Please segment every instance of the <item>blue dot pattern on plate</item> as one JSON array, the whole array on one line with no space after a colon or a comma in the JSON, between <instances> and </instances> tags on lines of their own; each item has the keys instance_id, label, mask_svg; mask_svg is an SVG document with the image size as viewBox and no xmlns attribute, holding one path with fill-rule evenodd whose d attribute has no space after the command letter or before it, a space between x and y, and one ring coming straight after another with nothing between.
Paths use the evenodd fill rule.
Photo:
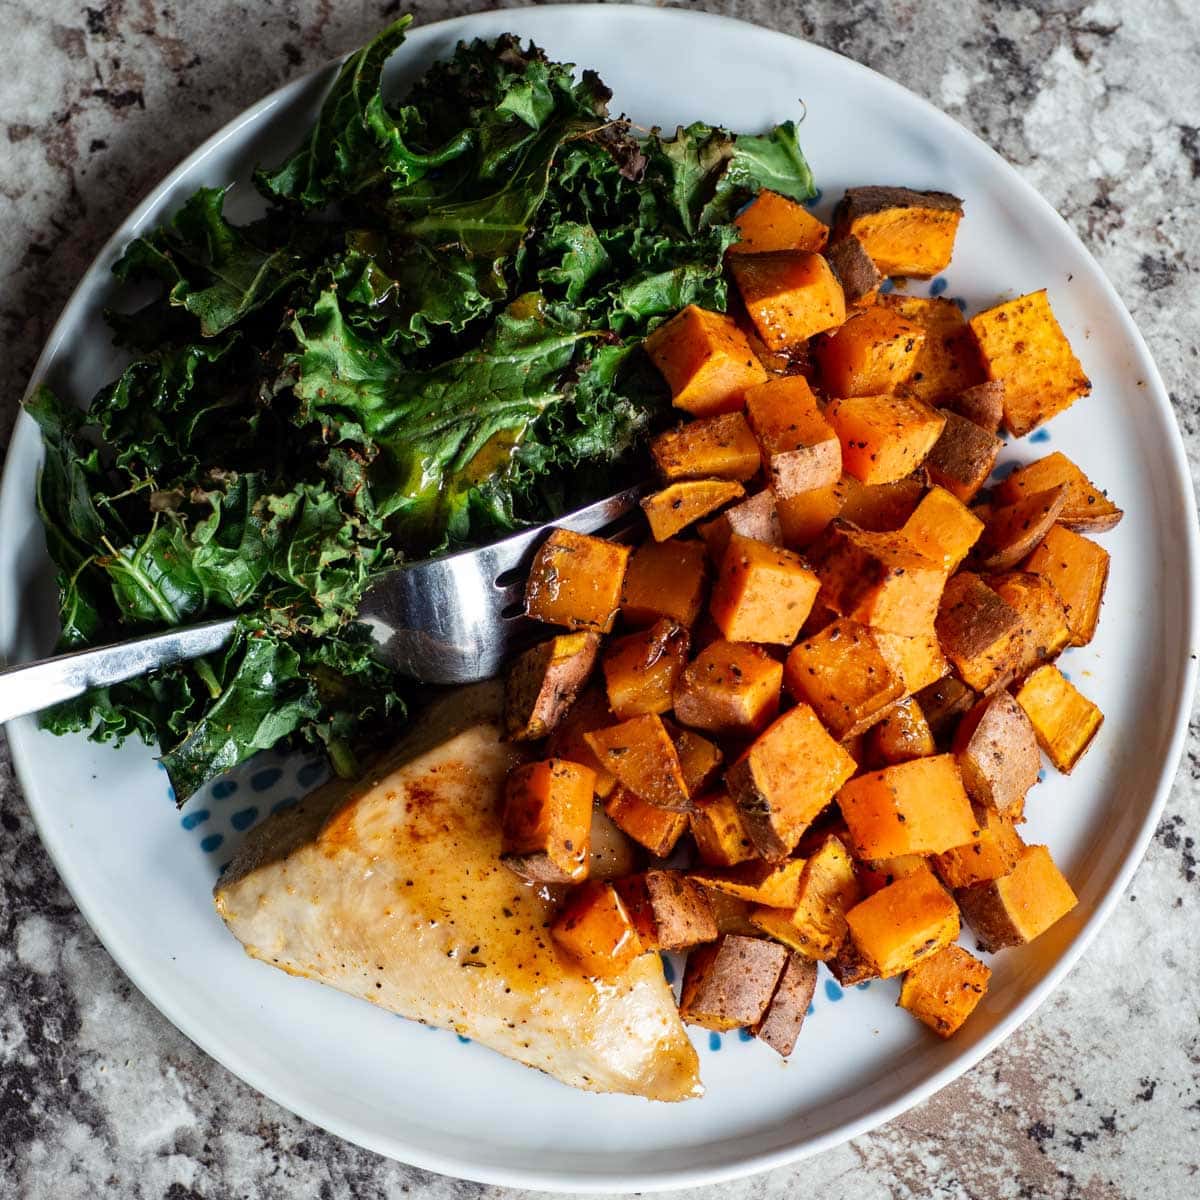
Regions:
<instances>
[{"instance_id":1,"label":"blue dot pattern on plate","mask_svg":"<svg viewBox=\"0 0 1200 1200\"><path fill-rule=\"evenodd\" d=\"M722 1048L722 1038L720 1033L716 1032L710 1032L708 1042L710 1051L720 1051Z\"/></svg>"},{"instance_id":2,"label":"blue dot pattern on plate","mask_svg":"<svg viewBox=\"0 0 1200 1200\"><path fill-rule=\"evenodd\" d=\"M208 835L202 839L200 845L202 850L207 853L213 852L223 844L224 838L222 834L216 833Z\"/></svg>"},{"instance_id":3,"label":"blue dot pattern on plate","mask_svg":"<svg viewBox=\"0 0 1200 1200\"><path fill-rule=\"evenodd\" d=\"M880 286L879 291L882 294L891 294L895 289L894 282L890 279L885 279Z\"/></svg>"},{"instance_id":4,"label":"blue dot pattern on plate","mask_svg":"<svg viewBox=\"0 0 1200 1200\"><path fill-rule=\"evenodd\" d=\"M929 295L935 297L939 296L946 291L948 284L947 279L943 276L938 276L931 281L929 287Z\"/></svg>"},{"instance_id":5,"label":"blue dot pattern on plate","mask_svg":"<svg viewBox=\"0 0 1200 1200\"><path fill-rule=\"evenodd\" d=\"M743 1042L748 1042L754 1040L754 1035L750 1029L746 1027L741 1027L738 1031L739 1039Z\"/></svg>"},{"instance_id":6,"label":"blue dot pattern on plate","mask_svg":"<svg viewBox=\"0 0 1200 1200\"><path fill-rule=\"evenodd\" d=\"M462 1044L470 1044L471 1039L458 1033L457 1040Z\"/></svg>"},{"instance_id":7,"label":"blue dot pattern on plate","mask_svg":"<svg viewBox=\"0 0 1200 1200\"><path fill-rule=\"evenodd\" d=\"M671 984L675 982L676 974L674 965L666 954L662 954L661 957L664 975L667 983Z\"/></svg>"},{"instance_id":8,"label":"blue dot pattern on plate","mask_svg":"<svg viewBox=\"0 0 1200 1200\"><path fill-rule=\"evenodd\" d=\"M256 792L267 791L277 783L283 776L283 770L278 767L272 767L256 772L250 779L250 787Z\"/></svg>"},{"instance_id":9,"label":"blue dot pattern on plate","mask_svg":"<svg viewBox=\"0 0 1200 1200\"><path fill-rule=\"evenodd\" d=\"M1045 429L1038 429L1031 433L1028 438L1028 442L1038 444L1047 443L1052 439L1049 431Z\"/></svg>"},{"instance_id":10,"label":"blue dot pattern on plate","mask_svg":"<svg viewBox=\"0 0 1200 1200\"><path fill-rule=\"evenodd\" d=\"M1046 777L1046 772L1045 768L1040 768L1037 775L1037 782L1043 782Z\"/></svg>"},{"instance_id":11,"label":"blue dot pattern on plate","mask_svg":"<svg viewBox=\"0 0 1200 1200\"><path fill-rule=\"evenodd\" d=\"M251 827L255 822L258 816L258 809L254 807L248 807L237 812L230 818L230 822L234 829L239 832L243 832Z\"/></svg>"},{"instance_id":12,"label":"blue dot pattern on plate","mask_svg":"<svg viewBox=\"0 0 1200 1200\"><path fill-rule=\"evenodd\" d=\"M871 985L871 981L864 981L855 985L856 989L861 991L868 989Z\"/></svg>"},{"instance_id":13,"label":"blue dot pattern on plate","mask_svg":"<svg viewBox=\"0 0 1200 1200\"><path fill-rule=\"evenodd\" d=\"M211 785L211 794L214 799L219 800L223 800L233 795L238 789L238 784L235 780L229 779L219 779Z\"/></svg>"},{"instance_id":14,"label":"blue dot pattern on plate","mask_svg":"<svg viewBox=\"0 0 1200 1200\"><path fill-rule=\"evenodd\" d=\"M206 809L199 809L184 814L181 819L180 823L183 829L188 830L192 830L209 819L211 813Z\"/></svg>"},{"instance_id":15,"label":"blue dot pattern on plate","mask_svg":"<svg viewBox=\"0 0 1200 1200\"><path fill-rule=\"evenodd\" d=\"M843 998L844 994L843 990L837 982L831 979L825 980L825 993L828 999L833 1002L839 1001Z\"/></svg>"}]
</instances>

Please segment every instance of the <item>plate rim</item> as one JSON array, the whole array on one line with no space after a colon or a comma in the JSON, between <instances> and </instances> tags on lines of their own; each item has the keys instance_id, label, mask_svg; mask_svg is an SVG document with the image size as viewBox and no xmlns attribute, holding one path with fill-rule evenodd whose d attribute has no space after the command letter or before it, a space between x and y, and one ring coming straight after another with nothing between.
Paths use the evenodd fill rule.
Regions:
<instances>
[{"instance_id":1,"label":"plate rim","mask_svg":"<svg viewBox=\"0 0 1200 1200\"><path fill-rule=\"evenodd\" d=\"M32 821L62 881L89 927L128 979L175 1028L237 1078L292 1113L349 1142L400 1162L454 1178L508 1187L580 1193L653 1192L723 1182L787 1165L836 1147L901 1115L974 1067L1033 1014L1078 963L1112 913L1142 861L1178 772L1200 665L1194 650L1200 625L1200 529L1193 482L1179 423L1157 364L1121 296L1083 240L1041 193L987 142L924 97L862 63L806 39L729 15L670 8L616 7L601 3L558 3L472 13L414 26L414 31L458 30L470 37L472 25L498 16L604 11L609 20L725 25L732 37L747 32L804 46L809 52L840 61L840 68L863 74L918 108L944 135L967 139L999 165L1026 201L1056 221L1060 232L1082 255L1103 298L1109 302L1132 348L1140 355L1147 391L1170 420L1166 422L1170 475L1187 504L1182 621L1187 657L1174 700L1173 730L1149 806L1110 887L1068 948L1047 973L985 1037L902 1095L818 1136L798 1139L790 1145L716 1165L667 1169L656 1173L578 1174L491 1162L461 1163L454 1157L407 1142L402 1134L383 1139L351 1127L337 1113L294 1096L265 1072L237 1064L237 1053L225 1045L219 1030L196 1030L156 980L136 972L104 921L79 900L65 849L43 827L36 808L25 799ZM68 316L91 290L93 277L142 224L187 171L222 145L340 65L345 55L297 76L247 107L176 163L121 220L80 278L47 337L23 398L27 399L65 338ZM0 509L7 507L17 472L14 463L32 446L37 453L36 426L22 408L15 423L0 482ZM27 718L6 726L15 776L26 797L33 774Z\"/></svg>"}]
</instances>

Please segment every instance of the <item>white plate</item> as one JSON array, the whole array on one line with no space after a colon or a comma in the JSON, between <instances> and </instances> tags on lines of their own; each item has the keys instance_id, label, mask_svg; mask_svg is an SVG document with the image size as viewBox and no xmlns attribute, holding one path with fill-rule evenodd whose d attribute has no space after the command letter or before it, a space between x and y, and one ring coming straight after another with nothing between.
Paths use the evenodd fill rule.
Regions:
<instances>
[{"instance_id":1,"label":"white plate","mask_svg":"<svg viewBox=\"0 0 1200 1200\"><path fill-rule=\"evenodd\" d=\"M1030 798L1028 838L1047 842L1081 898L1077 909L1032 947L998 956L990 994L960 1035L944 1044L894 1006L894 983L843 993L825 974L796 1054L787 1065L760 1043L696 1032L708 1096L678 1107L578 1093L448 1034L423 1028L249 960L214 915L209 888L243 828L312 783L316 769L267 757L175 812L163 773L141 745L116 751L44 735L29 718L8 727L15 762L42 837L80 908L122 968L172 1022L236 1074L292 1110L352 1141L425 1168L482 1181L544 1189L650 1190L715 1181L810 1155L891 1118L959 1075L1016 1028L1069 970L1114 904L1149 840L1178 759L1194 680L1196 521L1182 446L1162 383L1130 318L1089 254L1053 211L991 150L922 100L851 61L782 35L723 18L667 10L571 6L484 14L417 29L391 67L401 84L461 39L513 30L559 57L598 69L615 93L614 106L646 126L705 120L752 131L807 110L802 141L826 198L816 207L824 215L846 184L895 183L948 190L966 198L966 216L945 286L971 310L1044 285L1095 386L1094 394L1049 425L1049 445L1020 444L1006 453L1023 460L1063 446L1127 511L1122 525L1103 539L1114 560L1097 641L1065 656L1063 667L1108 716L1097 745L1070 779L1052 773ZM51 337L36 374L83 402L114 365L100 323L112 262L127 239L173 210L196 186L246 178L256 160L271 161L308 126L333 67L287 86L243 114L178 167L135 211L88 271ZM31 422L23 418L13 439L0 502L0 655L25 659L53 637L53 601L32 498L40 445Z\"/></svg>"}]
</instances>

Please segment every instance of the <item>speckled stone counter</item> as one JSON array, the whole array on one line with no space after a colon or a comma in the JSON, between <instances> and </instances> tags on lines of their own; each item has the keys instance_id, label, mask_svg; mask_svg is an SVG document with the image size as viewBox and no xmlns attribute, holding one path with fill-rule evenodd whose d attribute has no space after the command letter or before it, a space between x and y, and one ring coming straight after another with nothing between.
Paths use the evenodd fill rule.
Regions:
<instances>
[{"instance_id":1,"label":"speckled stone counter","mask_svg":"<svg viewBox=\"0 0 1200 1200\"><path fill-rule=\"evenodd\" d=\"M695 1195L849 1198L1183 1198L1200 1195L1200 891L1194 838L1200 825L1200 732L1194 720L1187 753L1154 842L1127 895L1084 959L1033 1020L959 1082L884 1128L795 1167ZM1193 283L1200 264L1200 9L1192 0L1126 0L1095 4L975 0L729 0L696 5L783 29L858 59L925 95L1000 150L1062 212L1091 248L1131 308L1166 378L1194 465L1200 460L1199 311ZM380 1160L299 1120L247 1088L173 1029L119 972L79 915L39 843L0 738L0 1197L352 1197L500 1193ZM253 100L293 76L358 44L398 9L397 1L177 2L173 0L96 0L93 8L57 0L0 0L0 451L40 346L77 278L126 211L181 156ZM420 22L489 6L429 0L410 5Z\"/></svg>"}]
</instances>

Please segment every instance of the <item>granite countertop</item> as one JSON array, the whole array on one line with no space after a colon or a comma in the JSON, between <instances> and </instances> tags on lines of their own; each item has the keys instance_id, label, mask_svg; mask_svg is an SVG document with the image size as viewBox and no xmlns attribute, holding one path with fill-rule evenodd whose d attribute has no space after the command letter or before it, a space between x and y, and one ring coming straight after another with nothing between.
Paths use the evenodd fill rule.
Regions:
<instances>
[{"instance_id":1,"label":"granite countertop","mask_svg":"<svg viewBox=\"0 0 1200 1200\"><path fill-rule=\"evenodd\" d=\"M1148 855L1111 920L1066 982L1021 1030L957 1083L880 1130L792 1168L702 1192L714 1196L935 1197L1177 1198L1200 1194L1200 890L1194 837L1200 825L1200 731L1194 718L1184 762ZM1200 458L1200 396L1196 384L1200 312L1191 292L1200 254L1200 10L1184 0L915 3L911 0L720 0L696 5L795 33L857 59L922 93L1000 150L1079 232L1129 305L1166 379L1194 468ZM0 1196L343 1197L501 1193L400 1166L338 1140L261 1097L196 1048L158 1014L113 964L71 902L38 840L0 737ZM0 319L0 453L40 346L79 275L134 201L195 144L278 84L355 46L400 8L397 0L335 4L327 0L177 4L164 0L94 0L95 8L55 0L5 0L0 62ZM421 22L493 5L425 0L410 5Z\"/></svg>"}]
</instances>

